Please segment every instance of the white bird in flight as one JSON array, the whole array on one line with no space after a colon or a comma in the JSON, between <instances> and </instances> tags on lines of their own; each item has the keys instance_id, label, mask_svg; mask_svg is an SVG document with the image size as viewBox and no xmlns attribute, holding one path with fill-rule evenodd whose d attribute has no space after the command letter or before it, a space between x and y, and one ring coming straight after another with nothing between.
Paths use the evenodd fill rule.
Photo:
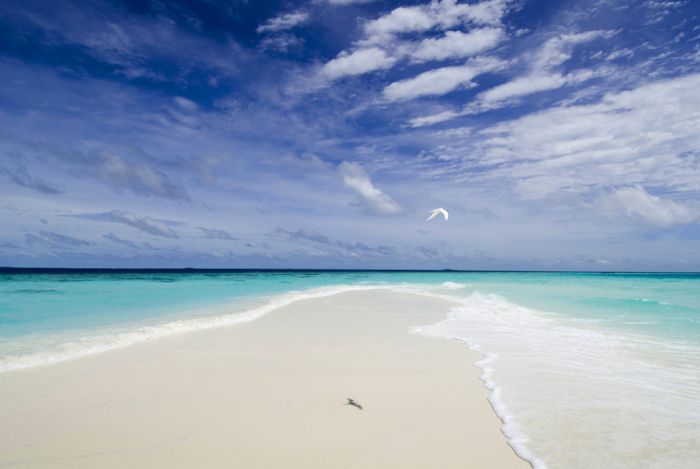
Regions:
<instances>
[{"instance_id":1,"label":"white bird in flight","mask_svg":"<svg viewBox=\"0 0 700 469\"><path fill-rule=\"evenodd\" d=\"M443 208L437 208L430 211L430 215L427 219L426 221L428 221L432 219L441 213L444 217L446 222L447 221L449 217L449 211Z\"/></svg>"}]
</instances>

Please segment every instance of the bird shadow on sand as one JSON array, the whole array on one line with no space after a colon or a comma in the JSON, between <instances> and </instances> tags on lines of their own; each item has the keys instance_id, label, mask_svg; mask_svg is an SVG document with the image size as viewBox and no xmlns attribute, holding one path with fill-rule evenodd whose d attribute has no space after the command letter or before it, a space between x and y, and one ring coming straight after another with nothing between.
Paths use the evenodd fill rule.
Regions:
<instances>
[{"instance_id":1,"label":"bird shadow on sand","mask_svg":"<svg viewBox=\"0 0 700 469\"><path fill-rule=\"evenodd\" d=\"M353 399L349 398L347 398L347 401L345 405L353 406L360 410L363 410L363 407Z\"/></svg>"}]
</instances>

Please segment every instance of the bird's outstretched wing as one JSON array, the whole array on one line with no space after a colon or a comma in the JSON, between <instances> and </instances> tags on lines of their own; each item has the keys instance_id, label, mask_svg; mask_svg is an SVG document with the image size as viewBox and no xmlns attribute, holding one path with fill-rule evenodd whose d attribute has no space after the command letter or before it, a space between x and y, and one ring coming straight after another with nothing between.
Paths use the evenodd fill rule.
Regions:
<instances>
[{"instance_id":1,"label":"bird's outstretched wing","mask_svg":"<svg viewBox=\"0 0 700 469\"><path fill-rule=\"evenodd\" d=\"M449 215L448 211L443 208L437 208L430 211L430 216L425 221L429 221L435 217L440 214L444 216L445 220L447 221L449 217Z\"/></svg>"}]
</instances>

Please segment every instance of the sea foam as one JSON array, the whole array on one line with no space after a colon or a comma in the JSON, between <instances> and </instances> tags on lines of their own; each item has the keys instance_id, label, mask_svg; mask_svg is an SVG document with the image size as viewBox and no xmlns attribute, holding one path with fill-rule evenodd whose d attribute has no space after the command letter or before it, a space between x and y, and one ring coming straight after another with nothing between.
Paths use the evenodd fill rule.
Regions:
<instances>
[{"instance_id":1,"label":"sea foam","mask_svg":"<svg viewBox=\"0 0 700 469\"><path fill-rule=\"evenodd\" d=\"M444 320L432 325L414 328L416 333L461 340L470 348L481 353L485 358L477 363L485 386L491 390L489 401L504 423L502 429L514 450L536 468L553 467L689 467L689 462L700 463L700 430L696 424L700 419L700 406L695 396L700 395L700 384L693 374L700 362L700 350L694 346L664 343L651 337L597 328L595 323L566 320L557 315L524 307L496 295L486 295L476 292L458 299L463 305L453 309Z\"/></svg>"},{"instance_id":2,"label":"sea foam","mask_svg":"<svg viewBox=\"0 0 700 469\"><path fill-rule=\"evenodd\" d=\"M515 415L511 412L502 398L502 389L494 379L494 364L498 358L498 353L485 352L476 341L460 334L451 324L460 322L464 315L469 313L470 308L483 308L485 298L476 292L465 299L438 295L444 299L462 302L464 306L452 309L445 320L429 326L418 326L413 328L412 332L424 335L440 337L460 340L471 350L480 354L484 357L474 364L481 370L480 378L486 388L490 391L488 400L494 411L503 423L501 430L506 437L509 444L518 456L527 461L536 469L543 469L547 467L544 462L533 454L527 446L528 437L517 422ZM517 305L507 304L512 308Z\"/></svg>"}]
</instances>

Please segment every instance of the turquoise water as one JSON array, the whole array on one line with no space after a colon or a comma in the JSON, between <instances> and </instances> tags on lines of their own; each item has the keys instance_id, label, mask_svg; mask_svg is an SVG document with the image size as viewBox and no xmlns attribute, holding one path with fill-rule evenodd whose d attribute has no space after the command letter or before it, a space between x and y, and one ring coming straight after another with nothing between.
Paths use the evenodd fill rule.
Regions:
<instances>
[{"instance_id":1,"label":"turquoise water","mask_svg":"<svg viewBox=\"0 0 700 469\"><path fill-rule=\"evenodd\" d=\"M262 298L290 291L333 285L380 284L425 284L436 285L448 282L464 284L463 292L477 291L484 294L498 294L518 304L570 318L595 321L606 327L618 328L680 341L700 341L700 274L599 274L577 273L482 273L460 272L298 272L188 273L111 273L43 274L0 274L0 339L7 340L24 336L72 330L88 331L92 328L147 323L155 323L159 320L188 317L195 309L248 299Z\"/></svg>"},{"instance_id":2,"label":"turquoise water","mask_svg":"<svg viewBox=\"0 0 700 469\"><path fill-rule=\"evenodd\" d=\"M504 423L503 430L513 448L536 468L700 467L700 327L700 274L491 273L463 272L235 272L208 273L185 271L176 273L132 273L0 274L0 373L63 361L173 334L253 320L275 308L302 298L327 295L350 288L387 288L449 298L459 304L439 324L417 324L413 332L460 340L485 357L478 364L493 407Z\"/></svg>"},{"instance_id":3,"label":"turquoise water","mask_svg":"<svg viewBox=\"0 0 700 469\"><path fill-rule=\"evenodd\" d=\"M252 272L242 273L135 273L113 274L109 273L57 274L0 274L0 337L9 338L30 334L92 328L105 326L126 325L188 316L194 309L247 299L266 297L289 291L340 283L354 283L362 281L363 275L332 275L299 273L277 274Z\"/></svg>"}]
</instances>

